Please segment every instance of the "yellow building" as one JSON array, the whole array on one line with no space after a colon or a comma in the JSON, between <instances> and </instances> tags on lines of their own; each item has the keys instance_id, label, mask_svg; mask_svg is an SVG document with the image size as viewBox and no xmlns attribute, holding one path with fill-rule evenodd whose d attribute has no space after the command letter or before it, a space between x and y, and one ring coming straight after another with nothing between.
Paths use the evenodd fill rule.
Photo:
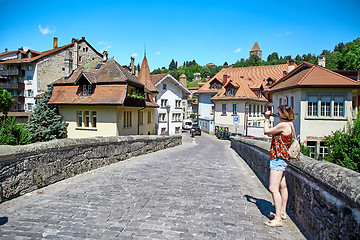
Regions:
<instances>
[{"instance_id":1,"label":"yellow building","mask_svg":"<svg viewBox=\"0 0 360 240\"><path fill-rule=\"evenodd\" d=\"M144 135L155 134L155 109L159 106L153 101L156 94L153 89L149 90L146 85L142 83L132 74L126 70L113 59L109 59L105 58L102 62L95 62L84 67L78 68L71 74L60 79L54 83L52 96L48 104L59 106L59 111L64 120L69 124L67 129L68 137L77 138L104 136L135 135Z\"/></svg>"}]
</instances>

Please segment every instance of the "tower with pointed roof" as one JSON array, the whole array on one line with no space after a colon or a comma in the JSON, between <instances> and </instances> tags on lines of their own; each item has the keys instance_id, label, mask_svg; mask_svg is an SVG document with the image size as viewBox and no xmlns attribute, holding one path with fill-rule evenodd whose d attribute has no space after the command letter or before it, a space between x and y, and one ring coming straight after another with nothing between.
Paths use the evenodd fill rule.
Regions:
<instances>
[{"instance_id":1,"label":"tower with pointed roof","mask_svg":"<svg viewBox=\"0 0 360 240\"><path fill-rule=\"evenodd\" d=\"M156 87L154 85L151 80L151 76L149 67L148 62L146 57L146 53L145 52L144 56L140 70L138 79L139 79L140 82L144 84L148 91L149 90L152 94L152 95L158 93L158 91Z\"/></svg>"},{"instance_id":2,"label":"tower with pointed roof","mask_svg":"<svg viewBox=\"0 0 360 240\"><path fill-rule=\"evenodd\" d=\"M250 56L253 55L257 55L261 60L262 58L262 52L257 42L256 42L250 52Z\"/></svg>"}]
</instances>

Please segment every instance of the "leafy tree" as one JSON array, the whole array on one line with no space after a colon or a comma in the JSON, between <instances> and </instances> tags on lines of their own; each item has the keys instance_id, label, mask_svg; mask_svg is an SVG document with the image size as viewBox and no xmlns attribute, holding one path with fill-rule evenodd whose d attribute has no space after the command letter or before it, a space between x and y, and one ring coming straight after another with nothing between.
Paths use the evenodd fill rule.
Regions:
<instances>
[{"instance_id":1,"label":"leafy tree","mask_svg":"<svg viewBox=\"0 0 360 240\"><path fill-rule=\"evenodd\" d=\"M162 72L160 68L153 70L154 71L150 74L161 74Z\"/></svg>"},{"instance_id":2,"label":"leafy tree","mask_svg":"<svg viewBox=\"0 0 360 240\"><path fill-rule=\"evenodd\" d=\"M254 54L250 56L248 62L250 67L251 66L258 66L262 65L262 59L256 55Z\"/></svg>"},{"instance_id":3,"label":"leafy tree","mask_svg":"<svg viewBox=\"0 0 360 240\"><path fill-rule=\"evenodd\" d=\"M30 138L30 134L22 124L18 124L15 117L10 117L6 118L0 122L0 145L20 145L27 144L31 142Z\"/></svg>"},{"instance_id":4,"label":"leafy tree","mask_svg":"<svg viewBox=\"0 0 360 240\"><path fill-rule=\"evenodd\" d=\"M47 141L55 139L66 138L67 136L67 128L68 124L63 121L61 115L57 113L56 108L50 108L48 104L47 104L50 99L52 94L53 86L49 85L47 91L43 95L39 101L39 103L34 109L32 113L29 118L27 128L31 134L31 141L34 142L43 141Z\"/></svg>"},{"instance_id":5,"label":"leafy tree","mask_svg":"<svg viewBox=\"0 0 360 240\"><path fill-rule=\"evenodd\" d=\"M224 62L223 66L226 67L228 67L229 64L226 62Z\"/></svg>"},{"instance_id":6,"label":"leafy tree","mask_svg":"<svg viewBox=\"0 0 360 240\"><path fill-rule=\"evenodd\" d=\"M4 118L6 118L9 111L14 100L9 92L0 88L0 109L3 113L4 114Z\"/></svg>"},{"instance_id":7,"label":"leafy tree","mask_svg":"<svg viewBox=\"0 0 360 240\"><path fill-rule=\"evenodd\" d=\"M268 62L278 62L279 61L279 57L277 52L274 52L268 56L267 59Z\"/></svg>"},{"instance_id":8,"label":"leafy tree","mask_svg":"<svg viewBox=\"0 0 360 240\"><path fill-rule=\"evenodd\" d=\"M338 130L334 132L329 136L326 137L325 142L329 147L329 152L325 159L327 161L331 162L358 172L360 172L360 117L358 116L352 123L348 123L347 130L343 129L344 130Z\"/></svg>"},{"instance_id":9,"label":"leafy tree","mask_svg":"<svg viewBox=\"0 0 360 240\"><path fill-rule=\"evenodd\" d=\"M176 67L177 64L176 64L174 59L173 58L169 65L169 70L173 70L177 69L177 65Z\"/></svg>"}]
</instances>

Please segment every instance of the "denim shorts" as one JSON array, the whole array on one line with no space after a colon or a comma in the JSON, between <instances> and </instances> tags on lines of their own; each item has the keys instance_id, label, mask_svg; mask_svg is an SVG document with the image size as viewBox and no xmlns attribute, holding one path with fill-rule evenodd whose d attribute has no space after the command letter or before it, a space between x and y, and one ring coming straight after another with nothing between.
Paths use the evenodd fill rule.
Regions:
<instances>
[{"instance_id":1,"label":"denim shorts","mask_svg":"<svg viewBox=\"0 0 360 240\"><path fill-rule=\"evenodd\" d=\"M273 170L281 171L285 171L287 166L288 166L288 162L283 158L281 157L277 157L279 158L271 159L270 160L270 169Z\"/></svg>"}]
</instances>

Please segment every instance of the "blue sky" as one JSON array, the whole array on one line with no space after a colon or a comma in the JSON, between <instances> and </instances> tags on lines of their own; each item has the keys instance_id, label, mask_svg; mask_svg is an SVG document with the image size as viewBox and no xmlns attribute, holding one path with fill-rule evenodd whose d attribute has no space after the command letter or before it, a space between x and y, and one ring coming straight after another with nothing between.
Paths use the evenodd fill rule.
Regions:
<instances>
[{"instance_id":1,"label":"blue sky","mask_svg":"<svg viewBox=\"0 0 360 240\"><path fill-rule=\"evenodd\" d=\"M84 38L99 52L105 50L122 65L129 64L131 55L135 55L136 63L141 63L144 53L145 43L150 70L163 66L168 67L171 59L175 59L181 65L186 61L195 59L201 66L211 62L221 66L225 61L231 64L242 58L247 58L254 43L258 42L263 54L264 61L271 52L278 52L280 56L290 55L294 57L298 54L320 54L323 49L333 50L334 46L340 42L346 43L360 37L360 18L357 13L360 8L360 1L351 0L337 1L239 1L139 1L75 1L32 1L0 0L0 9L2 9L2 20L0 24L0 51L17 49L22 46L40 51L52 49L53 37L58 37L60 46L70 43L72 38Z\"/></svg>"}]
</instances>

